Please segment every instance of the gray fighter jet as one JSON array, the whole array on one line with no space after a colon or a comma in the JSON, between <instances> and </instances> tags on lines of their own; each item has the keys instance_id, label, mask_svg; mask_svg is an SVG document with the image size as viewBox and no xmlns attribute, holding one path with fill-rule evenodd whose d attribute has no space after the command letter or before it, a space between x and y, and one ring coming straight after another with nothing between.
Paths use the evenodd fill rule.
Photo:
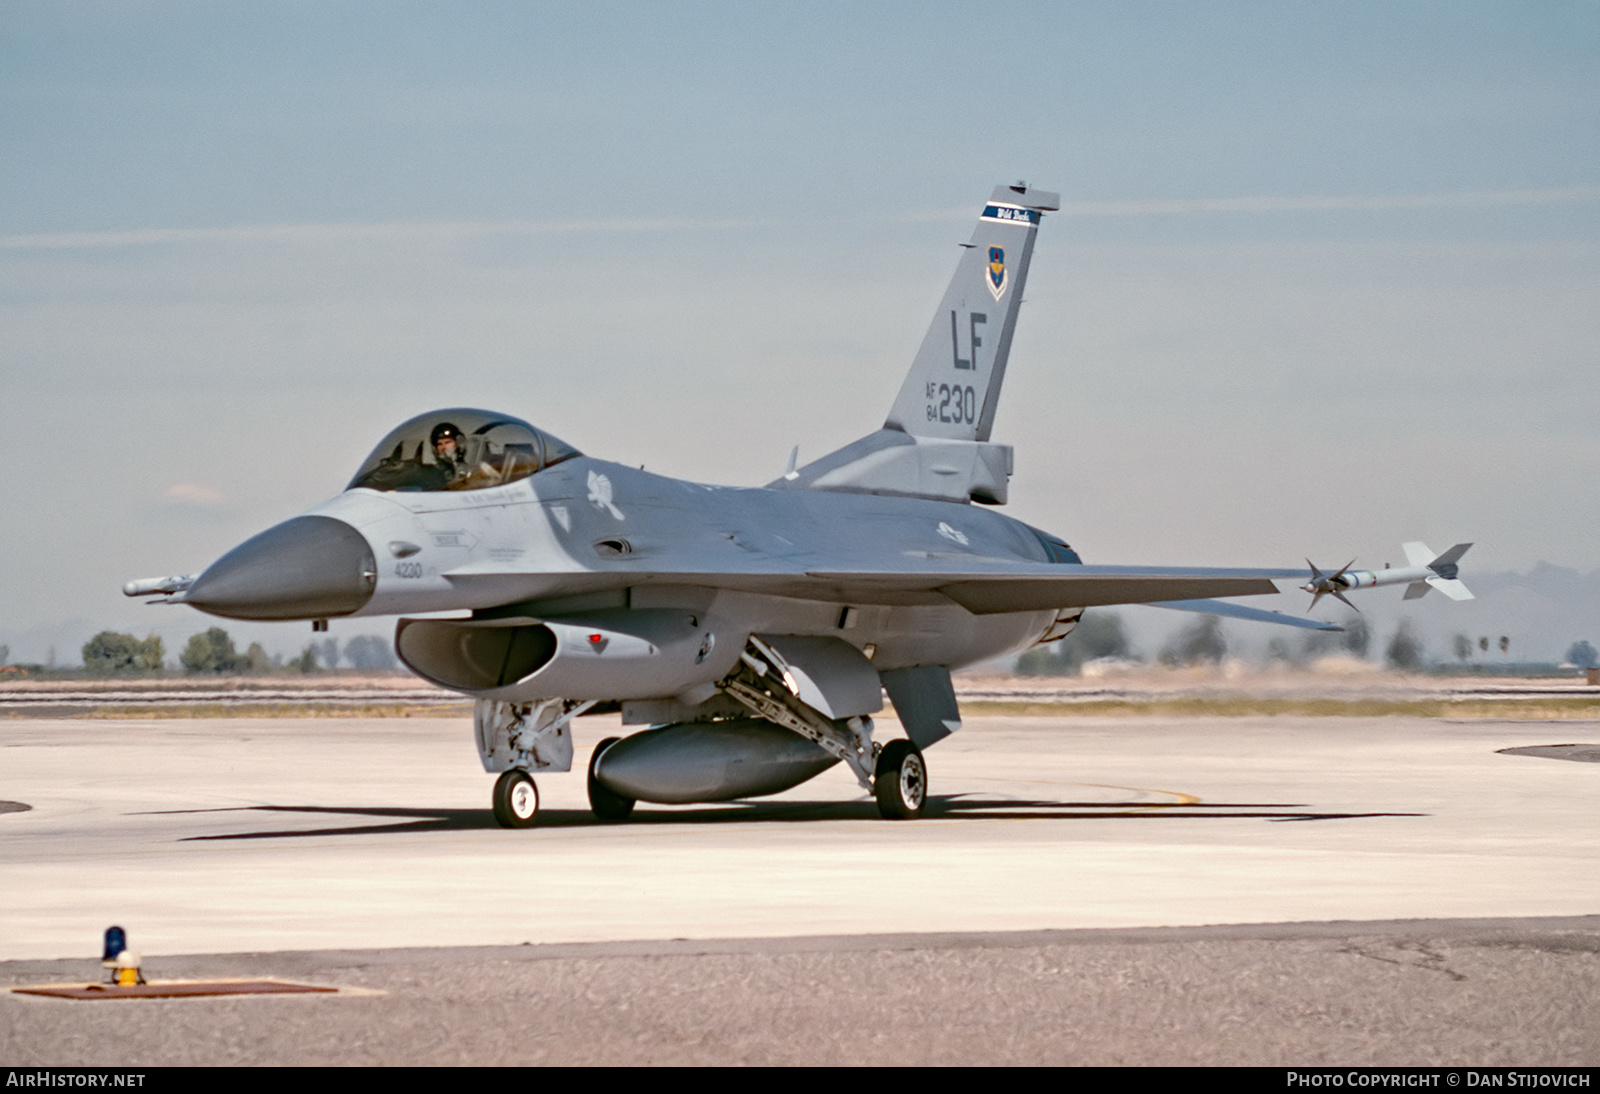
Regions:
<instances>
[{"instance_id":1,"label":"gray fighter jet","mask_svg":"<svg viewBox=\"0 0 1600 1094\"><path fill-rule=\"evenodd\" d=\"M296 620L454 612L455 617L400 618L394 639L399 658L421 677L475 698L475 739L486 771L496 774L493 813L505 827L532 826L539 810L533 773L570 770L574 718L619 710L625 725L651 728L598 743L587 771L590 802L601 819L625 819L637 802L713 802L781 792L843 761L889 819L918 817L929 789L924 751L962 725L950 670L1066 637L1087 606L1142 603L1320 628L1327 625L1212 599L1276 593L1275 579L1307 579L1306 569L1209 569L1086 565L1062 539L995 512L1007 499L1013 451L990 438L1036 234L1044 212L1060 208L1058 196L1019 184L995 188L882 429L760 487L737 488L684 482L591 457L543 430L508 414L456 407L416 416L385 436L340 495L241 544L198 575L129 582L124 592L240 620ZM886 691L907 735L881 744L872 733Z\"/></svg>"}]
</instances>

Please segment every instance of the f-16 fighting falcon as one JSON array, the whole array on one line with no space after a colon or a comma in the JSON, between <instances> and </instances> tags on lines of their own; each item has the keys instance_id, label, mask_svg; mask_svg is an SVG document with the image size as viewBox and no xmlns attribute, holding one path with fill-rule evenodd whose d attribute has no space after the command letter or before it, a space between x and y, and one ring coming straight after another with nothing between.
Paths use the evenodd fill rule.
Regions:
<instances>
[{"instance_id":1,"label":"f-16 fighting falcon","mask_svg":"<svg viewBox=\"0 0 1600 1094\"><path fill-rule=\"evenodd\" d=\"M457 407L415 416L384 437L339 496L247 540L197 575L129 582L124 591L234 619L327 621L330 617L397 615L396 653L417 675L475 699L474 738L486 771L494 773L493 814L507 828L534 825L540 804L534 774L570 771L576 718L619 711L623 725L648 728L596 744L587 772L589 800L600 819L626 819L637 803L715 802L781 792L843 761L887 819L919 817L929 789L924 751L962 726L950 671L1067 636L1087 606L1142 603L1329 630L1332 626L1214 599L1276 593L1275 579L1307 579L1307 570L1087 566L1064 540L996 512L1007 500L1013 449L990 440L1033 247L1043 214L1059 208L1059 196L1019 184L995 188L882 428L762 486L737 488L683 482L589 456L533 424L503 413ZM1402 580L1415 590L1470 596L1455 574L1464 544L1440 556L1408 544L1412 565L1395 573L1309 570L1314 598ZM875 741L873 717L889 695L906 737Z\"/></svg>"}]
</instances>

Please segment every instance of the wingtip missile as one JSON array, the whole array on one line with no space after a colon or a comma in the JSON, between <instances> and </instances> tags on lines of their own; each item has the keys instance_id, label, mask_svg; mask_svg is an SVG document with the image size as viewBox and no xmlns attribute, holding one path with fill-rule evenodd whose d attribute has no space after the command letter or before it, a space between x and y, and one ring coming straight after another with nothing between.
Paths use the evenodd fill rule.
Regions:
<instances>
[{"instance_id":1,"label":"wingtip missile","mask_svg":"<svg viewBox=\"0 0 1600 1094\"><path fill-rule=\"evenodd\" d=\"M1403 567L1386 567L1381 570L1352 571L1353 560L1335 573L1327 575L1307 559L1311 579L1300 588L1313 595L1311 609L1325 596L1331 595L1355 609L1343 593L1357 589L1401 584L1408 586L1403 599L1418 599L1434 587L1457 601L1474 599L1473 593L1458 578L1458 561L1473 544L1469 543L1458 544L1437 557L1421 542L1409 542L1402 546L1410 564Z\"/></svg>"}]
</instances>

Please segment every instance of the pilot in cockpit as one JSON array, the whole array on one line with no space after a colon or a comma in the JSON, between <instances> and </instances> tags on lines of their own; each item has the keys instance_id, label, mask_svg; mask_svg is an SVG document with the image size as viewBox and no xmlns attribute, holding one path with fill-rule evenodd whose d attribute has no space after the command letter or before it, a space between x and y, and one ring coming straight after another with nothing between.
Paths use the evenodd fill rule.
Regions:
<instances>
[{"instance_id":1,"label":"pilot in cockpit","mask_svg":"<svg viewBox=\"0 0 1600 1094\"><path fill-rule=\"evenodd\" d=\"M431 431L430 438L435 458L436 474L440 477L433 489L470 490L497 484L500 480L500 471L483 458L483 445L481 441L469 445L468 439L456 425L450 422L441 422ZM476 449L475 455L469 455L469 448Z\"/></svg>"},{"instance_id":2,"label":"pilot in cockpit","mask_svg":"<svg viewBox=\"0 0 1600 1094\"><path fill-rule=\"evenodd\" d=\"M459 428L448 422L440 422L432 431L430 438L437 466L442 474L442 487L447 488L466 475L465 456L462 445L463 435Z\"/></svg>"},{"instance_id":3,"label":"pilot in cockpit","mask_svg":"<svg viewBox=\"0 0 1600 1094\"><path fill-rule=\"evenodd\" d=\"M524 478L543 468L579 455L578 450L536 430L519 419L480 410L457 408L418 416L402 424L381 441L351 481L350 487L387 491L470 491L504 485Z\"/></svg>"}]
</instances>

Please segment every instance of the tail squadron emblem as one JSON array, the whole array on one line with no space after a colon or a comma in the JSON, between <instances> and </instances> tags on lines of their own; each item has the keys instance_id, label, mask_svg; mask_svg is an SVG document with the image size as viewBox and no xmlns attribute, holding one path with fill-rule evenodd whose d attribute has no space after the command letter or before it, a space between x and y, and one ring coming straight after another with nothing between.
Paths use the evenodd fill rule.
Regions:
<instances>
[{"instance_id":1,"label":"tail squadron emblem","mask_svg":"<svg viewBox=\"0 0 1600 1094\"><path fill-rule=\"evenodd\" d=\"M1004 249L999 247L989 247L988 252L988 278L990 290L997 302L1005 291L1007 279Z\"/></svg>"}]
</instances>

